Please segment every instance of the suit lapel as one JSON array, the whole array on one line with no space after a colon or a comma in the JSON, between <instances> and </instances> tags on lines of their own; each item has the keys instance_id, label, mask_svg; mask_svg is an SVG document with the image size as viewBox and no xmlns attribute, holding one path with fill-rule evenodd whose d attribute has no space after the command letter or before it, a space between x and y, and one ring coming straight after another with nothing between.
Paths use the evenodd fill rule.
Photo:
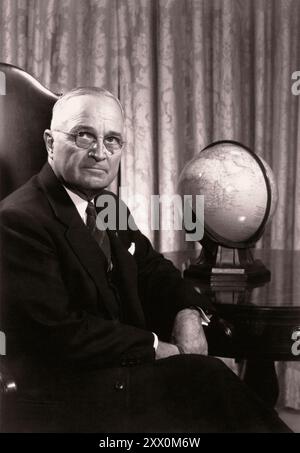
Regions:
<instances>
[{"instance_id":1,"label":"suit lapel","mask_svg":"<svg viewBox=\"0 0 300 453\"><path fill-rule=\"evenodd\" d=\"M128 251L126 247L122 242L117 232L108 230L108 233L110 240L112 252L119 277L119 280L123 296L122 300L125 305L124 310L124 322L127 322L138 327L145 327L145 320L143 311L137 291L137 269L135 260L131 254Z\"/></svg>"},{"instance_id":2,"label":"suit lapel","mask_svg":"<svg viewBox=\"0 0 300 453\"><path fill-rule=\"evenodd\" d=\"M99 291L102 296L107 310L111 317L114 318L114 311L110 301L111 295L106 283L105 275L107 267L107 262L105 256L95 241L86 228L84 224L78 227L73 224L67 230L65 234L66 239L83 266L94 281Z\"/></svg>"},{"instance_id":3,"label":"suit lapel","mask_svg":"<svg viewBox=\"0 0 300 453\"><path fill-rule=\"evenodd\" d=\"M103 301L110 316L113 317L113 309L110 303L111 296L108 288L106 284L105 274L107 266L106 258L94 239L90 234L79 215L77 210L67 193L53 172L49 164L46 164L40 173L38 179L58 220L66 226L65 235L66 239L81 263L95 283L100 293L103 297Z\"/></svg>"},{"instance_id":4,"label":"suit lapel","mask_svg":"<svg viewBox=\"0 0 300 453\"><path fill-rule=\"evenodd\" d=\"M69 244L81 263L95 283L103 299L106 308L110 316L114 318L114 310L111 304L111 294L107 285L106 273L107 263L106 258L94 239L90 234L79 215L76 208L63 187L56 177L49 164L46 164L39 174L38 179L58 220L65 225L65 237ZM135 259L128 251L129 244L124 245L117 232L108 230L114 263L118 274L121 287L122 296L122 301L125 306L123 311L125 316L124 322L127 322L138 327L145 327L145 321L142 307L139 298L137 290L137 271ZM122 236L126 237L126 231Z\"/></svg>"}]
</instances>

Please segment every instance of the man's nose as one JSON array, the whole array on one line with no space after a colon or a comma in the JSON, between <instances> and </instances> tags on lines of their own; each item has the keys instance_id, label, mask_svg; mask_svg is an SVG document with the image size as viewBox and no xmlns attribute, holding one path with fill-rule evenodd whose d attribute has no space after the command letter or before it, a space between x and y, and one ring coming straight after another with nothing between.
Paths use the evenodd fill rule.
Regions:
<instances>
[{"instance_id":1,"label":"man's nose","mask_svg":"<svg viewBox=\"0 0 300 453\"><path fill-rule=\"evenodd\" d=\"M96 161L100 161L106 159L107 157L106 150L102 139L98 139L98 141L94 143L89 152L89 157L93 157Z\"/></svg>"}]
</instances>

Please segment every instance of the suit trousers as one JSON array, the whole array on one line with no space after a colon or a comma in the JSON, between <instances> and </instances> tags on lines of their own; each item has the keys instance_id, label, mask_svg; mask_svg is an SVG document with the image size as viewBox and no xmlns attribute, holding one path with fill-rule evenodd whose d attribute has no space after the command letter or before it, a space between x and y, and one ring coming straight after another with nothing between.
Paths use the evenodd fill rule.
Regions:
<instances>
[{"instance_id":1,"label":"suit trousers","mask_svg":"<svg viewBox=\"0 0 300 453\"><path fill-rule=\"evenodd\" d=\"M136 433L175 433L272 432L289 432L288 428L278 417L275 411L264 404L223 362L214 358L195 355L180 355L137 366L114 368L83 373L65 379L57 379L56 385L46 391L44 399L37 399L21 396L15 401L7 399L3 412L5 419L2 432L61 432Z\"/></svg>"}]
</instances>

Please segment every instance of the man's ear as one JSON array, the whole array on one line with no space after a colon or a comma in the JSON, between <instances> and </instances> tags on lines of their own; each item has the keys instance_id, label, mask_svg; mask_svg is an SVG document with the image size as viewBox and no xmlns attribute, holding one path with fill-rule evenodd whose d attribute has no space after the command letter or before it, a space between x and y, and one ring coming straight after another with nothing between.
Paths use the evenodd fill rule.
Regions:
<instances>
[{"instance_id":1,"label":"man's ear","mask_svg":"<svg viewBox=\"0 0 300 453\"><path fill-rule=\"evenodd\" d=\"M48 129L47 128L44 132L43 136L47 151L48 155L48 156L51 160L53 157L53 141L52 132Z\"/></svg>"}]
</instances>

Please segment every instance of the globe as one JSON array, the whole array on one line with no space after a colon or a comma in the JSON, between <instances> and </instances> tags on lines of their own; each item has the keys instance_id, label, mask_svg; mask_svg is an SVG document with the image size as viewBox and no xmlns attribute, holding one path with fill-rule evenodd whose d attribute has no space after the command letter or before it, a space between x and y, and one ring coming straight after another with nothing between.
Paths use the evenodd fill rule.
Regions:
<instances>
[{"instance_id":1,"label":"globe","mask_svg":"<svg viewBox=\"0 0 300 453\"><path fill-rule=\"evenodd\" d=\"M196 195L204 195L204 225L205 233L210 239L223 246L240 248L252 246L259 238L263 232L265 226L275 212L277 201L277 188L274 176L270 167L263 159L241 144L233 141L222 141L213 143L200 152L184 167L179 180L179 190L182 195L191 195L194 201Z\"/></svg>"}]
</instances>

